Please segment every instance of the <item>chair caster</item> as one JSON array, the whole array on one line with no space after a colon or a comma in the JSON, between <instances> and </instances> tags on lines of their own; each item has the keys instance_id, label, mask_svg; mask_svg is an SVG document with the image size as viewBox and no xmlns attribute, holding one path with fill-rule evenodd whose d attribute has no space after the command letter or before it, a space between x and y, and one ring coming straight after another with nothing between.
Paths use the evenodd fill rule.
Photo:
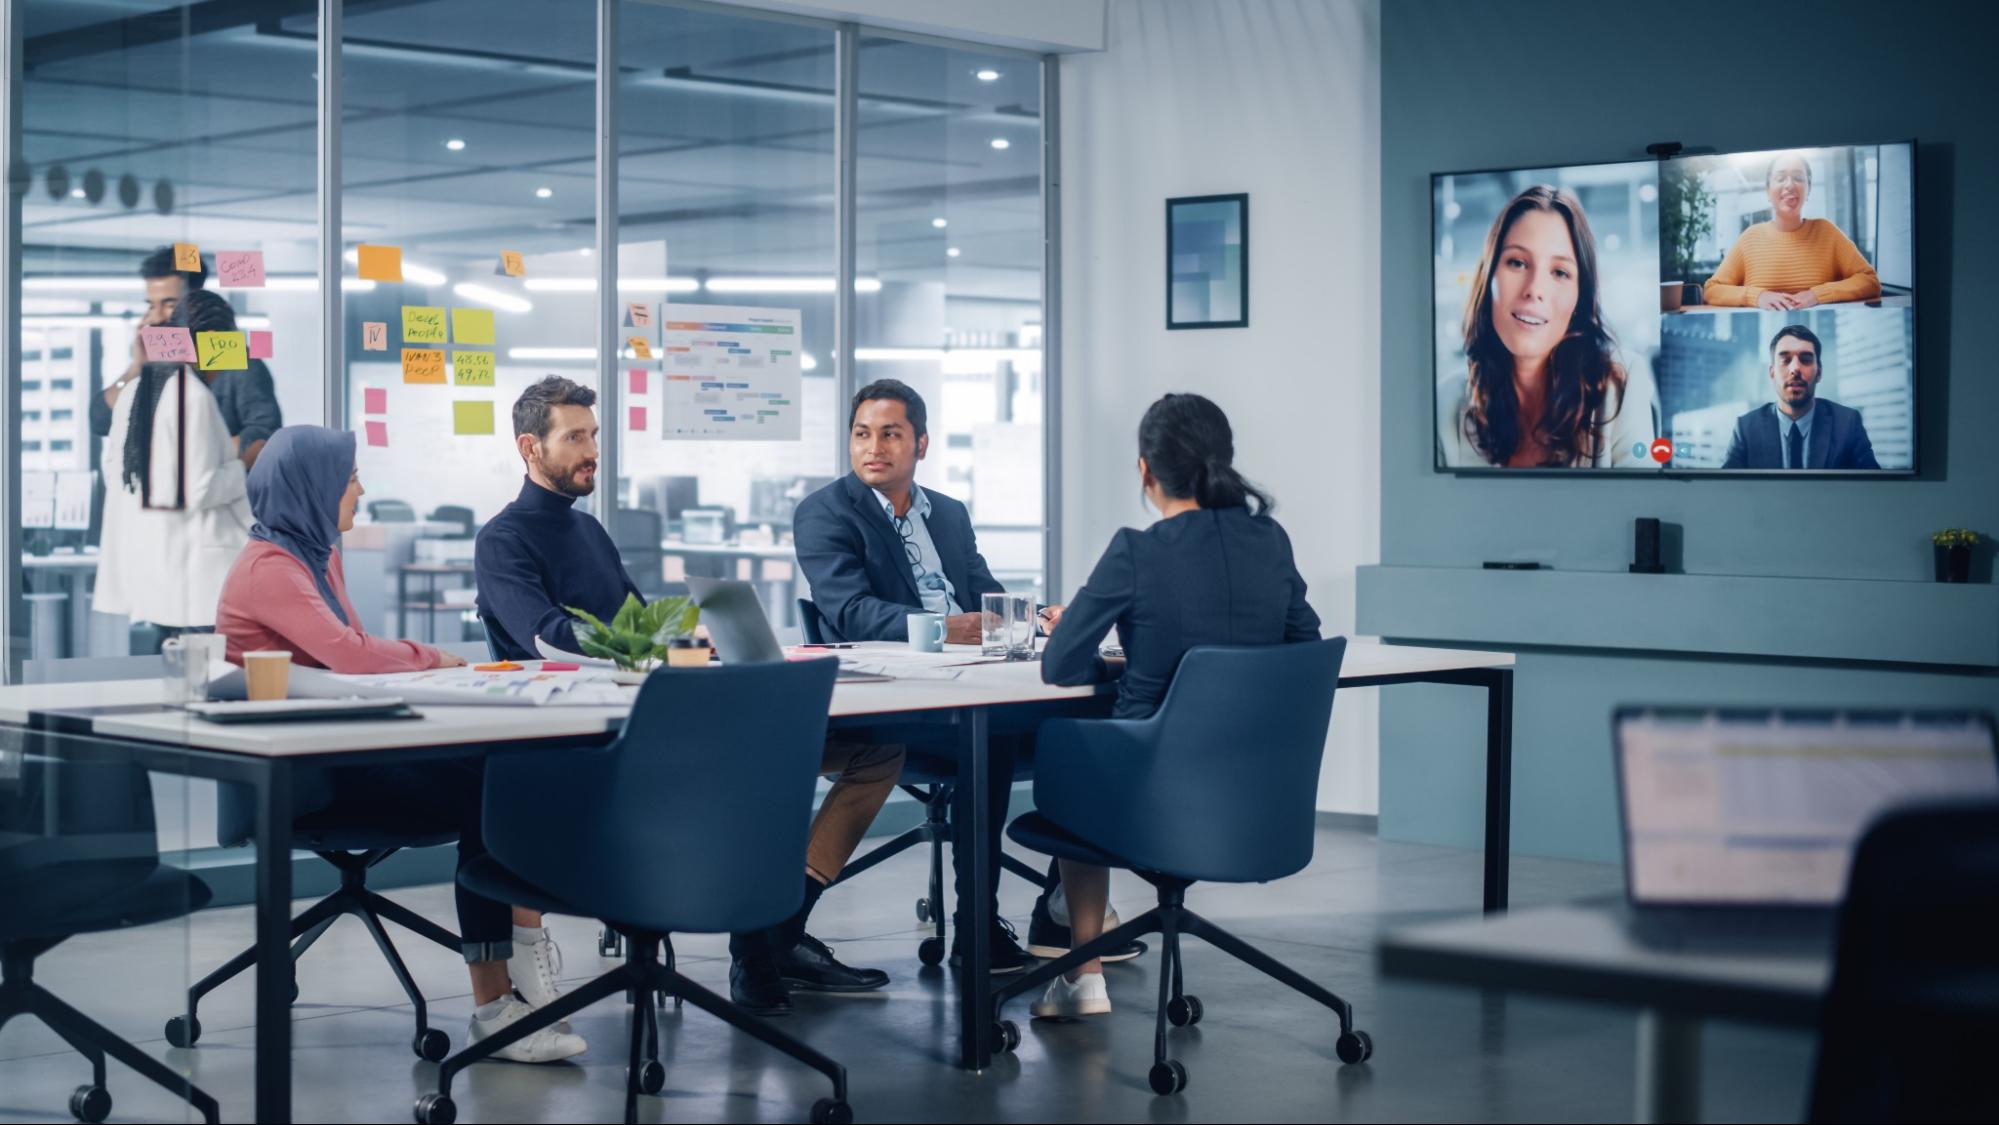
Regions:
<instances>
[{"instance_id":1,"label":"chair caster","mask_svg":"<svg viewBox=\"0 0 1999 1125\"><path fill-rule=\"evenodd\" d=\"M418 1125L452 1125L455 1121L455 1104L447 1095L436 1093L426 1093L418 1098L414 1105L414 1119Z\"/></svg>"},{"instance_id":2,"label":"chair caster","mask_svg":"<svg viewBox=\"0 0 1999 1125\"><path fill-rule=\"evenodd\" d=\"M425 1028L418 1031L412 1042L412 1049L418 1057L427 1061L436 1062L442 1061L450 1052L450 1041L446 1032L433 1028Z\"/></svg>"},{"instance_id":3,"label":"chair caster","mask_svg":"<svg viewBox=\"0 0 1999 1125\"><path fill-rule=\"evenodd\" d=\"M665 1083L665 1072L662 1064L656 1060L645 1060L640 1064L634 1084L639 1091L647 1095L657 1095L663 1090Z\"/></svg>"},{"instance_id":4,"label":"chair caster","mask_svg":"<svg viewBox=\"0 0 1999 1125\"><path fill-rule=\"evenodd\" d=\"M190 1048L199 1040L201 1033L201 1025L198 1019L189 1015L179 1015L170 1018L166 1023L164 1033L170 1045L177 1048Z\"/></svg>"},{"instance_id":5,"label":"chair caster","mask_svg":"<svg viewBox=\"0 0 1999 1125\"><path fill-rule=\"evenodd\" d=\"M96 1125L106 1120L112 1107L112 1097L104 1087L95 1085L78 1086L70 1098L69 1107L71 1114L80 1121Z\"/></svg>"},{"instance_id":6,"label":"chair caster","mask_svg":"<svg viewBox=\"0 0 1999 1125\"><path fill-rule=\"evenodd\" d=\"M1170 1023L1177 1027L1190 1027L1199 1024L1203 1016L1203 1008L1198 996L1186 995L1170 1000L1167 1009L1167 1016Z\"/></svg>"},{"instance_id":7,"label":"chair caster","mask_svg":"<svg viewBox=\"0 0 1999 1125\"><path fill-rule=\"evenodd\" d=\"M923 897L916 900L915 905L915 913L919 922L929 922L933 917L931 903L927 897Z\"/></svg>"},{"instance_id":8,"label":"chair caster","mask_svg":"<svg viewBox=\"0 0 1999 1125\"><path fill-rule=\"evenodd\" d=\"M1371 1038L1366 1032L1357 1030L1341 1034L1336 1043L1336 1053L1342 1063L1350 1065L1366 1061L1371 1057L1373 1048Z\"/></svg>"},{"instance_id":9,"label":"chair caster","mask_svg":"<svg viewBox=\"0 0 1999 1125\"><path fill-rule=\"evenodd\" d=\"M853 1112L849 1103L828 1098L823 1098L816 1101L811 1108L810 1120L816 1125L851 1125L854 1119Z\"/></svg>"},{"instance_id":10,"label":"chair caster","mask_svg":"<svg viewBox=\"0 0 1999 1125\"><path fill-rule=\"evenodd\" d=\"M1149 1083L1154 1092L1159 1095L1169 1095L1178 1093L1184 1090L1187 1084L1187 1073L1183 1065L1176 1060L1169 1059L1154 1063L1148 1074Z\"/></svg>"},{"instance_id":11,"label":"chair caster","mask_svg":"<svg viewBox=\"0 0 1999 1125\"><path fill-rule=\"evenodd\" d=\"M600 933L598 943L598 950L601 957L616 959L624 957L624 937L616 931L606 927Z\"/></svg>"},{"instance_id":12,"label":"chair caster","mask_svg":"<svg viewBox=\"0 0 1999 1125\"><path fill-rule=\"evenodd\" d=\"M298 984L295 979L290 986L290 999L291 1003L296 1004L300 998L301 992Z\"/></svg>"},{"instance_id":13,"label":"chair caster","mask_svg":"<svg viewBox=\"0 0 1999 1125\"><path fill-rule=\"evenodd\" d=\"M995 1050L1000 1053L1011 1053L1017 1050L1021 1043L1022 1037L1018 1026L1013 1020L1002 1020L995 1023L993 1027L993 1039Z\"/></svg>"},{"instance_id":14,"label":"chair caster","mask_svg":"<svg viewBox=\"0 0 1999 1125\"><path fill-rule=\"evenodd\" d=\"M934 937L925 939L920 943L918 953L920 962L927 966L935 966L941 964L944 958L944 946L941 939Z\"/></svg>"}]
</instances>

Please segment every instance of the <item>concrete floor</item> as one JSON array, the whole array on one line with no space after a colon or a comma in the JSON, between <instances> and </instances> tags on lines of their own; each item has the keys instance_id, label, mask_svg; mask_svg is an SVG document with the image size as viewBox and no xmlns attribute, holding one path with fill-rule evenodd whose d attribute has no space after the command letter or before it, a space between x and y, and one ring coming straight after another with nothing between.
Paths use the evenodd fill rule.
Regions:
<instances>
[{"instance_id":1,"label":"concrete floor","mask_svg":"<svg viewBox=\"0 0 1999 1125\"><path fill-rule=\"evenodd\" d=\"M1380 841L1359 830L1324 828L1310 869L1277 885L1196 887L1188 901L1195 909L1345 996L1377 1046L1370 1063L1343 1068L1332 1055L1337 1020L1328 1012L1195 941L1187 945L1187 988L1205 1001L1201 1027L1172 1032L1173 1051L1191 1075L1184 1094L1157 1099L1147 1087L1157 956L1110 968L1113 1015L1070 1025L1031 1024L1016 1003L1025 1043L982 1075L952 1067L955 1002L950 971L920 966L913 903L925 876L918 853L910 852L823 899L811 927L852 963L885 967L894 978L886 993L863 997L804 997L785 1026L846 1065L860 1121L1629 1121L1633 1096L1634 1016L1628 1011L1381 979L1371 949L1386 928L1470 912L1479 901L1480 859L1475 852ZM72 939L43 959L36 979L219 1097L227 1120L244 1120L251 1109L250 980L246 974L205 1000L201 1044L187 1051L167 1047L160 1028L188 982L249 942L248 908L209 911L180 923ZM295 1110L298 1121L409 1121L412 1097L433 1087L435 1067L412 1056L410 1009L362 927L340 921L302 961L295 1017ZM662 1019L663 1096L640 1099L641 1121L798 1121L829 1088L819 1076L689 1008ZM578 1065L481 1064L454 1087L460 1121L599 1121L621 1117L626 1030L623 1005L607 1001L572 1021L592 1046ZM1711 1120L1796 1120L1802 1114L1812 1041L1798 1032L1715 1024L1704 1039L1705 1116ZM39 1025L18 1019L0 1031L0 1122L65 1120L69 1091L88 1079L88 1065ZM391 929L431 1003L431 1022L462 1045L470 1006L464 971L453 955ZM1621 874L1610 866L1520 858L1512 863L1513 903L1525 905L1616 891ZM189 1120L183 1105L113 1063L114 1120ZM682 970L708 987L726 990L724 938L698 935L677 941ZM552 919L572 982L603 972L590 921ZM391 896L450 925L449 888L427 886ZM1113 899L1127 917L1150 905L1146 885L1119 875ZM1008 877L1001 905L1023 930L1032 899L1028 885Z\"/></svg>"}]
</instances>

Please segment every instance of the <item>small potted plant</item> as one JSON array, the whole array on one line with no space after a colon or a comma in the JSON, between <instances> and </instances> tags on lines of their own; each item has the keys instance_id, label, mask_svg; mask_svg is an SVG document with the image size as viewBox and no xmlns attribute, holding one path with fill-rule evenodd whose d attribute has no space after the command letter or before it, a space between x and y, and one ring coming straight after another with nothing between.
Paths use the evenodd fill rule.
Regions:
<instances>
[{"instance_id":1,"label":"small potted plant","mask_svg":"<svg viewBox=\"0 0 1999 1125\"><path fill-rule=\"evenodd\" d=\"M620 671L646 673L668 662L673 642L691 639L698 623L699 608L687 597L667 597L645 604L630 593L609 624L586 611L572 607L563 607L577 620L576 637L584 655L613 661ZM707 662L704 650L701 663Z\"/></svg>"},{"instance_id":2,"label":"small potted plant","mask_svg":"<svg viewBox=\"0 0 1999 1125\"><path fill-rule=\"evenodd\" d=\"M1972 550L1979 540L1978 533L1967 529L1956 528L1937 531L1932 535L1936 581L1946 583L1968 583Z\"/></svg>"}]
</instances>

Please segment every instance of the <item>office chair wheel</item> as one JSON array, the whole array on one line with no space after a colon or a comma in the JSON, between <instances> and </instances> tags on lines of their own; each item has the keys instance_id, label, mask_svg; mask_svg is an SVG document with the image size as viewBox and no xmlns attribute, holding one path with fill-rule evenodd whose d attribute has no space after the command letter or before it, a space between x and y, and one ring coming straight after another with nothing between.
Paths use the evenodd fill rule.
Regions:
<instances>
[{"instance_id":1,"label":"office chair wheel","mask_svg":"<svg viewBox=\"0 0 1999 1125\"><path fill-rule=\"evenodd\" d=\"M1351 1065L1366 1061L1371 1057L1373 1048L1371 1038L1365 1031L1356 1030L1341 1034L1336 1043L1336 1051L1341 1063Z\"/></svg>"},{"instance_id":2,"label":"office chair wheel","mask_svg":"<svg viewBox=\"0 0 1999 1125\"><path fill-rule=\"evenodd\" d=\"M414 1105L414 1118L418 1125L454 1125L456 1111L454 1102L447 1096L437 1093L426 1093L418 1098Z\"/></svg>"},{"instance_id":3,"label":"office chair wheel","mask_svg":"<svg viewBox=\"0 0 1999 1125\"><path fill-rule=\"evenodd\" d=\"M296 1004L300 997L300 989L296 980L293 980L290 986L290 999L291 1003Z\"/></svg>"},{"instance_id":4,"label":"office chair wheel","mask_svg":"<svg viewBox=\"0 0 1999 1125\"><path fill-rule=\"evenodd\" d=\"M78 1086L71 1096L69 1106L71 1114L78 1120L96 1125L106 1120L112 1107L112 1097L104 1087L95 1085Z\"/></svg>"},{"instance_id":5,"label":"office chair wheel","mask_svg":"<svg viewBox=\"0 0 1999 1125\"><path fill-rule=\"evenodd\" d=\"M598 947L600 956L607 958L621 958L624 954L624 943L622 935L607 927L600 932Z\"/></svg>"},{"instance_id":6,"label":"office chair wheel","mask_svg":"<svg viewBox=\"0 0 1999 1125\"><path fill-rule=\"evenodd\" d=\"M198 1018L186 1015L178 1015L170 1018L166 1023L164 1034L170 1045L177 1048L190 1048L199 1040L202 1028Z\"/></svg>"},{"instance_id":7,"label":"office chair wheel","mask_svg":"<svg viewBox=\"0 0 1999 1125\"><path fill-rule=\"evenodd\" d=\"M810 1120L816 1125L851 1125L854 1119L853 1111L848 1103L828 1098L821 1098L812 1105Z\"/></svg>"},{"instance_id":8,"label":"office chair wheel","mask_svg":"<svg viewBox=\"0 0 1999 1125\"><path fill-rule=\"evenodd\" d=\"M1168 1021L1176 1027L1189 1027L1199 1024L1203 1016L1203 1008L1198 996L1186 995L1169 1000L1167 1011Z\"/></svg>"},{"instance_id":9,"label":"office chair wheel","mask_svg":"<svg viewBox=\"0 0 1999 1125\"><path fill-rule=\"evenodd\" d=\"M635 1083L640 1092L649 1095L657 1095L663 1090L665 1083L665 1074L663 1066L659 1061L650 1059L642 1062L638 1070Z\"/></svg>"},{"instance_id":10,"label":"office chair wheel","mask_svg":"<svg viewBox=\"0 0 1999 1125\"><path fill-rule=\"evenodd\" d=\"M1187 1084L1187 1071L1178 1060L1166 1059L1154 1064L1148 1075L1149 1083L1154 1092L1159 1095L1170 1095L1183 1091Z\"/></svg>"},{"instance_id":11,"label":"office chair wheel","mask_svg":"<svg viewBox=\"0 0 1999 1125\"><path fill-rule=\"evenodd\" d=\"M928 897L919 897L915 903L915 913L919 922L929 922L932 917L932 908Z\"/></svg>"},{"instance_id":12,"label":"office chair wheel","mask_svg":"<svg viewBox=\"0 0 1999 1125\"><path fill-rule=\"evenodd\" d=\"M435 1062L442 1061L450 1052L450 1041L446 1033L436 1028L424 1028L417 1033L412 1042L412 1049L417 1056L427 1061Z\"/></svg>"},{"instance_id":13,"label":"office chair wheel","mask_svg":"<svg viewBox=\"0 0 1999 1125\"><path fill-rule=\"evenodd\" d=\"M994 1047L1000 1053L1011 1053L1017 1050L1022 1040L1021 1033L1017 1024L1009 1019L994 1023L993 1033Z\"/></svg>"},{"instance_id":14,"label":"office chair wheel","mask_svg":"<svg viewBox=\"0 0 1999 1125\"><path fill-rule=\"evenodd\" d=\"M944 948L942 940L934 936L923 940L920 944L918 952L920 961L927 966L935 966L941 964L944 958Z\"/></svg>"}]
</instances>

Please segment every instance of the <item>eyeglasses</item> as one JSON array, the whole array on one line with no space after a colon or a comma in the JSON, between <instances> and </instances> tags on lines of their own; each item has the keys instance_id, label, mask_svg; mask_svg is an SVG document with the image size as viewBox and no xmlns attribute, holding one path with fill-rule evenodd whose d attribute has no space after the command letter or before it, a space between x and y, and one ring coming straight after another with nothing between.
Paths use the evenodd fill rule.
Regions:
<instances>
[{"instance_id":1,"label":"eyeglasses","mask_svg":"<svg viewBox=\"0 0 1999 1125\"><path fill-rule=\"evenodd\" d=\"M924 572L922 565L922 550L915 540L913 522L906 516L893 517L893 523L902 540L906 559L914 574L920 578Z\"/></svg>"},{"instance_id":2,"label":"eyeglasses","mask_svg":"<svg viewBox=\"0 0 1999 1125\"><path fill-rule=\"evenodd\" d=\"M1772 184L1778 186L1785 186L1790 185L1809 186L1809 173L1782 171L1773 174L1769 179Z\"/></svg>"}]
</instances>

